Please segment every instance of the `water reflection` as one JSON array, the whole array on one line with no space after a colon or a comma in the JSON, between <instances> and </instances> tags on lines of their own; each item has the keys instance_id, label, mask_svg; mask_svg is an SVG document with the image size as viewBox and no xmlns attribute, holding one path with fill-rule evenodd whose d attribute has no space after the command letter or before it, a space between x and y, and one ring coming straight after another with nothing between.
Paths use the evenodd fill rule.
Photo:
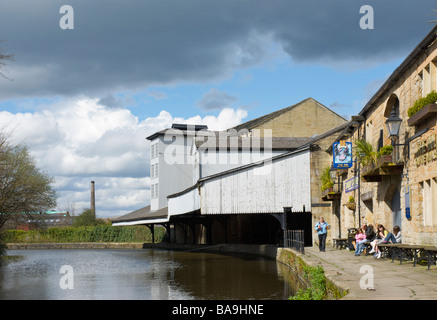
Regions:
<instances>
[{"instance_id":1,"label":"water reflection","mask_svg":"<svg viewBox=\"0 0 437 320\"><path fill-rule=\"evenodd\" d=\"M184 252L146 249L148 250L10 250L7 255L21 255L24 259L15 259L0 267L0 299L137 299L155 300L194 299L285 299L296 290L296 281L289 268L282 264L271 260L194 252ZM61 289L60 280L65 275L59 272L63 265L70 265L73 269L74 289Z\"/></svg>"}]
</instances>

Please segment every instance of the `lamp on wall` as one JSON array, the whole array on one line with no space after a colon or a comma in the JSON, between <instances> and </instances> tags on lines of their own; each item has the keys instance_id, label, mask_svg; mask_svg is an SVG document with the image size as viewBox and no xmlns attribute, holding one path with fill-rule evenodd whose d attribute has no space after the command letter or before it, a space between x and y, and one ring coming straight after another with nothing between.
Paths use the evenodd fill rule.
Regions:
<instances>
[{"instance_id":1,"label":"lamp on wall","mask_svg":"<svg viewBox=\"0 0 437 320\"><path fill-rule=\"evenodd\" d=\"M405 146L407 149L407 157L409 157L410 149L409 143L416 137L422 134L427 131L420 132L412 137L406 139L404 144L396 144L395 142L396 140L399 136L400 127L402 122L402 119L398 117L397 112L397 106L399 105L394 104L391 112L389 118L388 117L385 123L386 123L392 143L392 147L399 146Z\"/></svg>"},{"instance_id":2,"label":"lamp on wall","mask_svg":"<svg viewBox=\"0 0 437 320\"><path fill-rule=\"evenodd\" d=\"M392 110L389 117L385 122L387 126L389 133L389 135L392 141L392 145L395 146L394 142L397 137L398 139L400 128L400 126L402 122L402 119L397 116L397 112L395 106L393 106Z\"/></svg>"},{"instance_id":3,"label":"lamp on wall","mask_svg":"<svg viewBox=\"0 0 437 320\"><path fill-rule=\"evenodd\" d=\"M331 164L331 167L329 171L331 179L334 181L337 179L337 168L334 168Z\"/></svg>"}]
</instances>

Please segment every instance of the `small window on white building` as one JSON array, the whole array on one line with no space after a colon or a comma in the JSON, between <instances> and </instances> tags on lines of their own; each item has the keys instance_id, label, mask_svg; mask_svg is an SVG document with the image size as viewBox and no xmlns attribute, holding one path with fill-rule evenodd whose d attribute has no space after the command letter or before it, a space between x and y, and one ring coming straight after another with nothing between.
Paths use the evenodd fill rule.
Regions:
<instances>
[{"instance_id":1,"label":"small window on white building","mask_svg":"<svg viewBox=\"0 0 437 320\"><path fill-rule=\"evenodd\" d=\"M155 184L155 197L158 198L159 196L159 185L157 184Z\"/></svg>"},{"instance_id":2,"label":"small window on white building","mask_svg":"<svg viewBox=\"0 0 437 320\"><path fill-rule=\"evenodd\" d=\"M156 159L159 155L158 143L157 143L153 146L155 146L155 157Z\"/></svg>"},{"instance_id":3,"label":"small window on white building","mask_svg":"<svg viewBox=\"0 0 437 320\"><path fill-rule=\"evenodd\" d=\"M158 197L158 184L155 184L151 185L151 199L159 198Z\"/></svg>"},{"instance_id":4,"label":"small window on white building","mask_svg":"<svg viewBox=\"0 0 437 320\"><path fill-rule=\"evenodd\" d=\"M156 143L151 145L151 159L153 159L157 157L158 157L159 154L158 149L158 143Z\"/></svg>"},{"instance_id":5,"label":"small window on white building","mask_svg":"<svg viewBox=\"0 0 437 320\"><path fill-rule=\"evenodd\" d=\"M420 183L422 188L423 204L423 217L425 226L437 226L437 177L432 179L426 180Z\"/></svg>"}]
</instances>

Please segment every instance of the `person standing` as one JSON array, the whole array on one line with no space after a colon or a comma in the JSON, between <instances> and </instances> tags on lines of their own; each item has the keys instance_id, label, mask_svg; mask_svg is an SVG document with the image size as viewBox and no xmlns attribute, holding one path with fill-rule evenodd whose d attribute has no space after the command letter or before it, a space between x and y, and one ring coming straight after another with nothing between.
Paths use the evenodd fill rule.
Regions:
<instances>
[{"instance_id":1,"label":"person standing","mask_svg":"<svg viewBox=\"0 0 437 320\"><path fill-rule=\"evenodd\" d=\"M316 223L315 228L315 229L318 233L319 241L319 248L320 252L325 252L325 248L327 235L327 231L330 227L328 223L326 223L323 217L320 217L320 220Z\"/></svg>"}]
</instances>

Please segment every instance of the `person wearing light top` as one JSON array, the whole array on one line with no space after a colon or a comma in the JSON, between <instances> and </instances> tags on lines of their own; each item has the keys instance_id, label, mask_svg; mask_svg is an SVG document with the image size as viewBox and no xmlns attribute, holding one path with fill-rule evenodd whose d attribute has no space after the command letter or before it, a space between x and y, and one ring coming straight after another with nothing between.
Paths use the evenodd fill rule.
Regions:
<instances>
[{"instance_id":1,"label":"person wearing light top","mask_svg":"<svg viewBox=\"0 0 437 320\"><path fill-rule=\"evenodd\" d=\"M315 230L318 232L319 242L319 248L320 252L325 252L325 247L327 235L327 231L330 227L329 224L325 222L323 217L320 217L319 223L318 221L315 226Z\"/></svg>"},{"instance_id":2,"label":"person wearing light top","mask_svg":"<svg viewBox=\"0 0 437 320\"><path fill-rule=\"evenodd\" d=\"M359 244L365 240L366 238L366 233L365 235L362 228L358 228L357 234L355 236L356 247L355 254L356 256L360 255L360 252L361 248Z\"/></svg>"},{"instance_id":3,"label":"person wearing light top","mask_svg":"<svg viewBox=\"0 0 437 320\"><path fill-rule=\"evenodd\" d=\"M397 243L401 243L401 231L399 226L394 226L393 231L393 233L388 233L388 234L385 238L383 242L384 243L388 243L390 240L393 244Z\"/></svg>"},{"instance_id":4,"label":"person wearing light top","mask_svg":"<svg viewBox=\"0 0 437 320\"><path fill-rule=\"evenodd\" d=\"M379 224L377 228L377 238L373 241L371 243L373 249L369 252L372 253L376 252L375 253L373 257L378 259L381 257L382 253L379 249L378 246L378 244L382 244L384 240L388 235L389 233L382 224Z\"/></svg>"}]
</instances>

